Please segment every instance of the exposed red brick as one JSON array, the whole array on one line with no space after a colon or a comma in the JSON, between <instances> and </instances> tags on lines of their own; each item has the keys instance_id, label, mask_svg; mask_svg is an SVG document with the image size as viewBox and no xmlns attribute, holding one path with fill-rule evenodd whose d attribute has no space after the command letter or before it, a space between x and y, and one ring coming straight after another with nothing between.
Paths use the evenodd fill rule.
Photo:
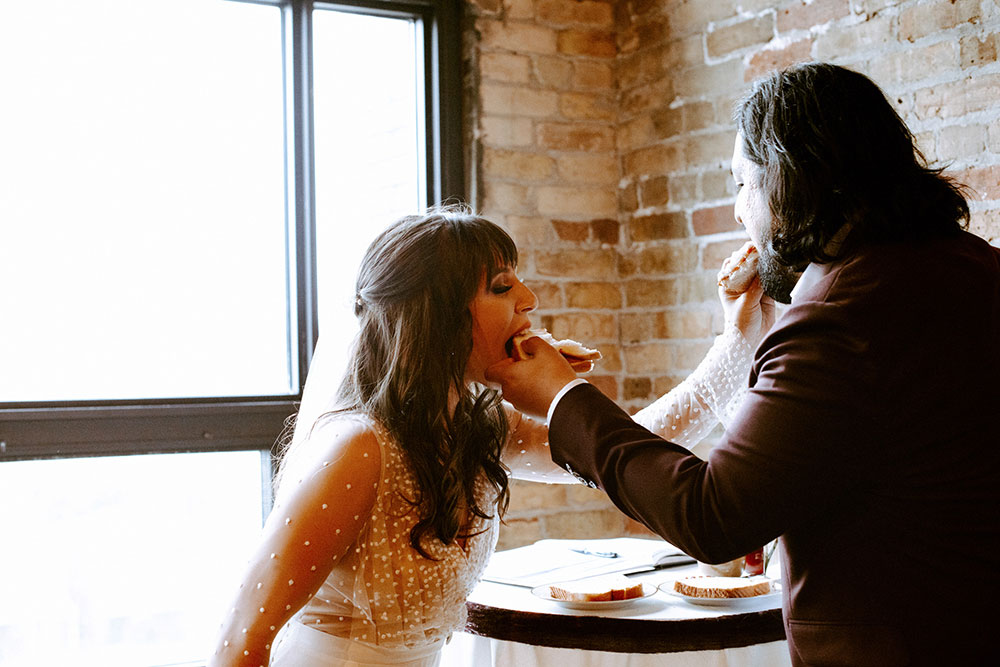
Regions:
<instances>
[{"instance_id":1,"label":"exposed red brick","mask_svg":"<svg viewBox=\"0 0 1000 667\"><path fill-rule=\"evenodd\" d=\"M808 4L802 0L797 0L777 13L777 27L779 32L800 29L809 29L849 15L850 11L849 0L815 0Z\"/></svg>"},{"instance_id":2,"label":"exposed red brick","mask_svg":"<svg viewBox=\"0 0 1000 667\"><path fill-rule=\"evenodd\" d=\"M628 280L624 284L626 305L632 307L657 307L677 305L681 302L682 290L678 280L668 278L663 280L641 279Z\"/></svg>"},{"instance_id":3,"label":"exposed red brick","mask_svg":"<svg viewBox=\"0 0 1000 667\"><path fill-rule=\"evenodd\" d=\"M639 274L649 276L657 274L671 274L691 272L697 268L697 248L693 242L676 242L652 245L637 251L633 257L633 261Z\"/></svg>"},{"instance_id":4,"label":"exposed red brick","mask_svg":"<svg viewBox=\"0 0 1000 667\"><path fill-rule=\"evenodd\" d=\"M581 278L605 279L616 274L616 256L614 252L608 249L598 249L568 249L558 252L538 252L535 258L536 272L541 275L548 276L564 277L571 276Z\"/></svg>"},{"instance_id":5,"label":"exposed red brick","mask_svg":"<svg viewBox=\"0 0 1000 667\"><path fill-rule=\"evenodd\" d=\"M616 282L575 282L566 285L566 302L568 307L593 309L620 308L622 303L621 290Z\"/></svg>"},{"instance_id":6,"label":"exposed red brick","mask_svg":"<svg viewBox=\"0 0 1000 667\"><path fill-rule=\"evenodd\" d=\"M665 205L669 199L668 178L665 176L656 176L644 181L640 182L640 196L643 207L650 207Z\"/></svg>"},{"instance_id":7,"label":"exposed red brick","mask_svg":"<svg viewBox=\"0 0 1000 667\"><path fill-rule=\"evenodd\" d=\"M624 173L636 176L650 174L660 174L673 172L680 168L684 163L681 147L676 143L656 145L634 151L625 155L623 161Z\"/></svg>"},{"instance_id":8,"label":"exposed red brick","mask_svg":"<svg viewBox=\"0 0 1000 667\"><path fill-rule=\"evenodd\" d=\"M672 77L668 77L633 89L623 91L619 110L621 117L628 118L662 107L675 96Z\"/></svg>"},{"instance_id":9,"label":"exposed red brick","mask_svg":"<svg viewBox=\"0 0 1000 667\"><path fill-rule=\"evenodd\" d=\"M969 231L985 239L995 246L1000 247L1000 209L987 209L972 212L969 228Z\"/></svg>"},{"instance_id":10,"label":"exposed red brick","mask_svg":"<svg viewBox=\"0 0 1000 667\"><path fill-rule=\"evenodd\" d=\"M678 238L682 238L688 235L686 217L683 212L669 212L638 217L634 217L629 224L629 234L632 241L639 242Z\"/></svg>"},{"instance_id":11,"label":"exposed red brick","mask_svg":"<svg viewBox=\"0 0 1000 667\"><path fill-rule=\"evenodd\" d=\"M962 38L960 42L960 58L962 67L973 67L992 63L997 61L1000 48L1000 33L993 33L982 38L975 36Z\"/></svg>"},{"instance_id":12,"label":"exposed red brick","mask_svg":"<svg viewBox=\"0 0 1000 667\"><path fill-rule=\"evenodd\" d=\"M588 224L584 222L576 222L557 220L553 220L552 224L555 231L560 240L574 242L583 242L588 240L590 229Z\"/></svg>"},{"instance_id":13,"label":"exposed red brick","mask_svg":"<svg viewBox=\"0 0 1000 667\"><path fill-rule=\"evenodd\" d=\"M623 187L620 191L619 198L620 206L623 212L632 212L638 209L638 204L637 187L636 183L632 182Z\"/></svg>"},{"instance_id":14,"label":"exposed red brick","mask_svg":"<svg viewBox=\"0 0 1000 667\"><path fill-rule=\"evenodd\" d=\"M757 79L770 72L780 70L799 62L811 60L812 39L803 39L792 43L780 49L769 49L758 51L751 57L744 73L744 81L750 81Z\"/></svg>"},{"instance_id":15,"label":"exposed red brick","mask_svg":"<svg viewBox=\"0 0 1000 667\"><path fill-rule=\"evenodd\" d=\"M708 55L714 58L757 44L765 44L771 40L774 30L774 19L772 14L765 14L709 31L706 36L706 47Z\"/></svg>"},{"instance_id":16,"label":"exposed red brick","mask_svg":"<svg viewBox=\"0 0 1000 667\"><path fill-rule=\"evenodd\" d=\"M643 311L639 312L622 313L620 317L620 331L621 341L626 344L641 342L655 337L659 327L658 312Z\"/></svg>"},{"instance_id":17,"label":"exposed red brick","mask_svg":"<svg viewBox=\"0 0 1000 667\"><path fill-rule=\"evenodd\" d=\"M957 172L953 174L957 181L966 185L972 189L971 198L982 200L1000 200L1000 165L992 165L990 166L973 168Z\"/></svg>"},{"instance_id":18,"label":"exposed red brick","mask_svg":"<svg viewBox=\"0 0 1000 667\"><path fill-rule=\"evenodd\" d=\"M614 85L614 75L611 65L605 62L582 61L573 63L572 86L578 89L612 89Z\"/></svg>"},{"instance_id":19,"label":"exposed red brick","mask_svg":"<svg viewBox=\"0 0 1000 667\"><path fill-rule=\"evenodd\" d=\"M675 136L683 131L684 116L683 107L678 107L674 108L667 108L656 110L651 114L653 124L654 136L658 139L666 139Z\"/></svg>"},{"instance_id":20,"label":"exposed red brick","mask_svg":"<svg viewBox=\"0 0 1000 667\"><path fill-rule=\"evenodd\" d=\"M566 30L558 33L557 38L557 50L561 53L571 55L578 55L605 58L613 58L617 53L617 48L613 32L604 31Z\"/></svg>"},{"instance_id":21,"label":"exposed red brick","mask_svg":"<svg viewBox=\"0 0 1000 667\"><path fill-rule=\"evenodd\" d=\"M540 21L558 24L582 24L600 27L611 27L613 23L613 12L611 4L589 0L536 0L535 5L535 15Z\"/></svg>"},{"instance_id":22,"label":"exposed red brick","mask_svg":"<svg viewBox=\"0 0 1000 667\"><path fill-rule=\"evenodd\" d=\"M667 338L681 338L690 339L707 338L712 336L712 310L692 310L688 307L668 309L659 313L657 336Z\"/></svg>"},{"instance_id":23,"label":"exposed red brick","mask_svg":"<svg viewBox=\"0 0 1000 667\"><path fill-rule=\"evenodd\" d=\"M535 293L539 306L543 308L557 309L565 306L561 286L559 283L529 279L525 279L525 284Z\"/></svg>"},{"instance_id":24,"label":"exposed red brick","mask_svg":"<svg viewBox=\"0 0 1000 667\"><path fill-rule=\"evenodd\" d=\"M619 240L619 224L616 220L608 219L598 219L590 222L591 232L595 240L602 243L613 244L617 244Z\"/></svg>"},{"instance_id":25,"label":"exposed red brick","mask_svg":"<svg viewBox=\"0 0 1000 667\"><path fill-rule=\"evenodd\" d=\"M650 378L646 377L631 377L625 379L623 383L623 399L626 400L649 397L652 389L652 382Z\"/></svg>"},{"instance_id":26,"label":"exposed red brick","mask_svg":"<svg viewBox=\"0 0 1000 667\"><path fill-rule=\"evenodd\" d=\"M935 2L919 3L910 3L910 7L904 9L899 15L899 39L913 42L923 37L952 28L963 23L976 23L982 19L980 7L981 3L975 0L950 0L946 2L940 0Z\"/></svg>"},{"instance_id":27,"label":"exposed red brick","mask_svg":"<svg viewBox=\"0 0 1000 667\"><path fill-rule=\"evenodd\" d=\"M541 147L559 150L586 151L608 151L614 149L614 130L610 126L573 123L540 123L538 130L538 140Z\"/></svg>"},{"instance_id":28,"label":"exposed red brick","mask_svg":"<svg viewBox=\"0 0 1000 667\"><path fill-rule=\"evenodd\" d=\"M914 94L914 111L919 118L942 117L954 117L985 110L997 108L998 90L1000 90L1000 74L980 74L974 77L970 76L923 89L918 89Z\"/></svg>"},{"instance_id":29,"label":"exposed red brick","mask_svg":"<svg viewBox=\"0 0 1000 667\"><path fill-rule=\"evenodd\" d=\"M588 377L588 382L596 387L605 395L613 401L617 401L619 396L617 379L615 377L598 375Z\"/></svg>"},{"instance_id":30,"label":"exposed red brick","mask_svg":"<svg viewBox=\"0 0 1000 667\"><path fill-rule=\"evenodd\" d=\"M692 225L695 235L699 236L717 233L733 231L738 228L735 221L733 204L699 209L692 212Z\"/></svg>"},{"instance_id":31,"label":"exposed red brick","mask_svg":"<svg viewBox=\"0 0 1000 667\"><path fill-rule=\"evenodd\" d=\"M662 56L656 48L639 52L626 57L619 58L617 64L618 84L623 89L629 89L661 79L664 75Z\"/></svg>"}]
</instances>

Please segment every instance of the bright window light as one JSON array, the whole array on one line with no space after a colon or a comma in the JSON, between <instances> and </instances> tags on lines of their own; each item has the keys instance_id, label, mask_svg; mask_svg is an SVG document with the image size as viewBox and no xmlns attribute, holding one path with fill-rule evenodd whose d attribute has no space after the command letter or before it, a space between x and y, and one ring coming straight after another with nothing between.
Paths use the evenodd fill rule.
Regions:
<instances>
[{"instance_id":1,"label":"bright window light","mask_svg":"<svg viewBox=\"0 0 1000 667\"><path fill-rule=\"evenodd\" d=\"M0 402L269 395L298 392L289 357L290 329L285 221L281 19L278 7L221 0L53 0L43 3L6 3L0 25L0 147L0 309L4 321L0 357Z\"/></svg>"},{"instance_id":2,"label":"bright window light","mask_svg":"<svg viewBox=\"0 0 1000 667\"><path fill-rule=\"evenodd\" d=\"M374 237L398 217L418 212L426 206L425 181L422 89L417 85L423 74L416 58L419 24L412 20L361 15L335 11L315 11L313 26L317 237L320 329L327 360L342 365L357 326L353 308L356 276L361 257ZM330 354L331 350L343 350L343 355Z\"/></svg>"},{"instance_id":3,"label":"bright window light","mask_svg":"<svg viewBox=\"0 0 1000 667\"><path fill-rule=\"evenodd\" d=\"M260 534L263 480L260 452L181 454L9 462L0 465L0 519L0 666L149 667L206 658L212 648L218 628Z\"/></svg>"}]
</instances>

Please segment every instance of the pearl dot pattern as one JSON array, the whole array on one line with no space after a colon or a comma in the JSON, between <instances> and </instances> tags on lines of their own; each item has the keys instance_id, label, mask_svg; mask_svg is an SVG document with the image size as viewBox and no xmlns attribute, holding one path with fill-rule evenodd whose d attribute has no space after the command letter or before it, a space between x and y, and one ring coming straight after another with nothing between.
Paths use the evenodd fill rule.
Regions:
<instances>
[{"instance_id":1,"label":"pearl dot pattern","mask_svg":"<svg viewBox=\"0 0 1000 667\"><path fill-rule=\"evenodd\" d=\"M377 424L371 423L381 450L382 464L375 505L370 516L352 518L364 521L358 540L334 565L326 580L298 614L301 622L332 634L389 647L424 647L438 642L464 626L466 615L465 600L478 581L496 544L499 521L476 518L471 528L476 535L467 540L465 550L457 542L447 546L435 539L425 537L423 546L437 561L425 559L410 545L410 531L419 519L418 511L404 500L416 496L417 483L401 447ZM483 507L492 508L496 496L484 478L477 485L477 495Z\"/></svg>"},{"instance_id":2,"label":"pearl dot pattern","mask_svg":"<svg viewBox=\"0 0 1000 667\"><path fill-rule=\"evenodd\" d=\"M634 421L669 441L690 449L705 438L720 421L725 427L730 424L747 393L753 350L737 328L730 325L716 339L706 356L693 373L668 393L633 416Z\"/></svg>"}]
</instances>

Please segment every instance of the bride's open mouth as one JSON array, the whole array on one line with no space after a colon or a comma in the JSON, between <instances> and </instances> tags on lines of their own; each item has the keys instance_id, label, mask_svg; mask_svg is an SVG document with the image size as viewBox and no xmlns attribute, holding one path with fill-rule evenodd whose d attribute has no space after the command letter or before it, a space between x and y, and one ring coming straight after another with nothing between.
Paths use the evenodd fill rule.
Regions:
<instances>
[{"instance_id":1,"label":"bride's open mouth","mask_svg":"<svg viewBox=\"0 0 1000 667\"><path fill-rule=\"evenodd\" d=\"M525 326L513 334L505 343L505 351L508 357L514 358L514 339L524 334L531 330L530 324Z\"/></svg>"}]
</instances>

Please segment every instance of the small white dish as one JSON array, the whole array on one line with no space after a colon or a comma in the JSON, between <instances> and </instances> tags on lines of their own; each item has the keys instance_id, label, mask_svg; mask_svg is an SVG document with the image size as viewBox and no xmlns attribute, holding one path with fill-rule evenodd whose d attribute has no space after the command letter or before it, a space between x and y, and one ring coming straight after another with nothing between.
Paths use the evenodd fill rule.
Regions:
<instances>
[{"instance_id":1,"label":"small white dish","mask_svg":"<svg viewBox=\"0 0 1000 667\"><path fill-rule=\"evenodd\" d=\"M702 606L726 608L734 609L757 606L762 602L773 602L781 597L781 585L780 580L770 580L771 586L771 592L761 595L749 597L725 598L713 598L689 596L674 590L674 580L660 584L658 589L666 595L683 600L691 604Z\"/></svg>"},{"instance_id":2,"label":"small white dish","mask_svg":"<svg viewBox=\"0 0 1000 667\"><path fill-rule=\"evenodd\" d=\"M643 592L641 596L628 599L605 601L575 601L558 599L551 597L550 584L541 585L530 590L533 595L543 600L548 601L569 609L596 611L611 610L627 607L652 596L657 592L657 588L651 584L643 583Z\"/></svg>"}]
</instances>

